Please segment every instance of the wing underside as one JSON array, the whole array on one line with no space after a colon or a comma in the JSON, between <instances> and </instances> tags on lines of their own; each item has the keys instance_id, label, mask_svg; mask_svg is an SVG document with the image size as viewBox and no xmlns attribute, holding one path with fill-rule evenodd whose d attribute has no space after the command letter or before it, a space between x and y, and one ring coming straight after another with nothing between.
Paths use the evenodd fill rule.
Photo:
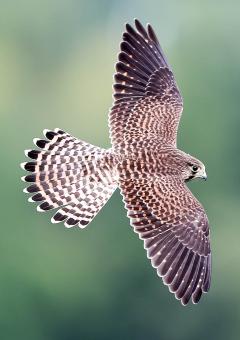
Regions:
<instances>
[{"instance_id":1,"label":"wing underside","mask_svg":"<svg viewBox=\"0 0 240 340\"><path fill-rule=\"evenodd\" d=\"M144 242L144 247L153 267L157 269L157 274L162 278L164 283L168 286L170 291L185 305L192 299L192 303L197 303L200 299L203 292L207 292L210 288L211 270L211 257L209 239L209 231L207 218L203 209L187 188L183 192L184 196L179 195L178 191L171 190L167 194L160 197L159 192L163 192L155 183L140 181L129 180L121 182L121 189L130 220L134 230ZM183 203L187 200L193 202L187 206ZM175 199L174 203L168 198L174 195Z\"/></svg>"},{"instance_id":2,"label":"wing underside","mask_svg":"<svg viewBox=\"0 0 240 340\"><path fill-rule=\"evenodd\" d=\"M129 146L129 140L133 144L144 146L146 142L153 146L159 143L176 145L177 130L182 110L182 98L180 94L172 72L168 64L154 32L149 24L146 30L137 19L134 28L127 24L120 46L120 50L116 67L115 82L113 86L114 90L114 103L109 115L109 121L112 144L115 149L123 149Z\"/></svg>"}]
</instances>

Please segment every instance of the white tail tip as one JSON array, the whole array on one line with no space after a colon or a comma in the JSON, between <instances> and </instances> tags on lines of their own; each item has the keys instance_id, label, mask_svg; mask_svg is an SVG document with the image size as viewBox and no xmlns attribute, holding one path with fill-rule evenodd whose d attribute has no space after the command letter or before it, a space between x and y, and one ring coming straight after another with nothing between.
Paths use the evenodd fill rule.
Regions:
<instances>
[{"instance_id":1,"label":"white tail tip","mask_svg":"<svg viewBox=\"0 0 240 340\"><path fill-rule=\"evenodd\" d=\"M87 226L88 225L83 225L80 223L78 223L79 228L81 229L85 229Z\"/></svg>"},{"instance_id":2,"label":"white tail tip","mask_svg":"<svg viewBox=\"0 0 240 340\"><path fill-rule=\"evenodd\" d=\"M37 147L37 142L41 139L37 138L35 138L34 137L33 142Z\"/></svg>"},{"instance_id":3,"label":"white tail tip","mask_svg":"<svg viewBox=\"0 0 240 340\"><path fill-rule=\"evenodd\" d=\"M63 221L58 221L54 219L54 215L51 219L51 223L56 224L61 222Z\"/></svg>"},{"instance_id":4,"label":"white tail tip","mask_svg":"<svg viewBox=\"0 0 240 340\"><path fill-rule=\"evenodd\" d=\"M24 151L26 157L28 157L28 153L32 150L29 149Z\"/></svg>"},{"instance_id":5,"label":"white tail tip","mask_svg":"<svg viewBox=\"0 0 240 340\"><path fill-rule=\"evenodd\" d=\"M71 225L67 224L67 221L66 223L65 221L64 226L69 229L75 226L76 225Z\"/></svg>"},{"instance_id":6,"label":"white tail tip","mask_svg":"<svg viewBox=\"0 0 240 340\"><path fill-rule=\"evenodd\" d=\"M55 128L54 131L54 132L59 133L57 132L61 131L63 130L59 128Z\"/></svg>"},{"instance_id":7,"label":"white tail tip","mask_svg":"<svg viewBox=\"0 0 240 340\"><path fill-rule=\"evenodd\" d=\"M20 165L20 166L24 171L25 169L26 162L22 162Z\"/></svg>"},{"instance_id":8,"label":"white tail tip","mask_svg":"<svg viewBox=\"0 0 240 340\"><path fill-rule=\"evenodd\" d=\"M45 210L41 209L39 205L37 207L37 211L40 212L45 212Z\"/></svg>"},{"instance_id":9,"label":"white tail tip","mask_svg":"<svg viewBox=\"0 0 240 340\"><path fill-rule=\"evenodd\" d=\"M43 130L43 134L47 139L46 135L47 133L51 131L52 130L46 129Z\"/></svg>"}]
</instances>

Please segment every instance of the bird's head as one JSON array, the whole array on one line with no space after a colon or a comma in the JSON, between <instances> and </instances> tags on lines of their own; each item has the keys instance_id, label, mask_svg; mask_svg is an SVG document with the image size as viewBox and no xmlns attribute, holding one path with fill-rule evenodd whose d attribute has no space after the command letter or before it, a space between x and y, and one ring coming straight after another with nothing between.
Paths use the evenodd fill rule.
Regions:
<instances>
[{"instance_id":1,"label":"bird's head","mask_svg":"<svg viewBox=\"0 0 240 340\"><path fill-rule=\"evenodd\" d=\"M162 164L164 164L166 169L167 174L171 173L173 175L181 176L182 179L186 182L196 178L200 178L206 180L207 176L204 164L199 160L192 156L178 149L172 150L171 151L168 149L165 155L165 157L162 157Z\"/></svg>"},{"instance_id":2,"label":"bird's head","mask_svg":"<svg viewBox=\"0 0 240 340\"><path fill-rule=\"evenodd\" d=\"M207 176L204 164L202 162L195 158L189 155L185 154L184 160L184 164L182 168L182 171L183 179L187 182L191 180L196 178L200 178L206 180L207 178Z\"/></svg>"}]
</instances>

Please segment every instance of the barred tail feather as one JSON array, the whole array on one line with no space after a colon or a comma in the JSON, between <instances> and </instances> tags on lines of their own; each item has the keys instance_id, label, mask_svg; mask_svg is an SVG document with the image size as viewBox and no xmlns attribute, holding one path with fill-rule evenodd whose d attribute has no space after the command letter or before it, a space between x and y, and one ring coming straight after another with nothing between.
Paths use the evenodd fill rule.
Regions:
<instances>
[{"instance_id":1,"label":"barred tail feather","mask_svg":"<svg viewBox=\"0 0 240 340\"><path fill-rule=\"evenodd\" d=\"M32 159L32 161L20 164L22 168L31 173L21 178L30 184L23 192L34 194L28 200L32 202L39 202L37 209L39 211L45 211L53 209L60 208L50 220L54 223L64 222L66 227L71 227L77 225L83 228L90 223L111 196L117 187L117 175L115 167L115 159L110 150L105 150L80 140L59 129L55 129L54 131L44 130L45 139L34 139L34 144L42 150L26 150L26 156Z\"/></svg>"}]
</instances>

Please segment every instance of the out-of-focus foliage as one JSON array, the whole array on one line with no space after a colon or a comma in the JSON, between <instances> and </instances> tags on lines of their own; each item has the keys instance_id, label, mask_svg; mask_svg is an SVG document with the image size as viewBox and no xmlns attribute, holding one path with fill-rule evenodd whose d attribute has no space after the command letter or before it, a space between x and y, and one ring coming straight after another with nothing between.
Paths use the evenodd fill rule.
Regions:
<instances>
[{"instance_id":1,"label":"out-of-focus foliage","mask_svg":"<svg viewBox=\"0 0 240 340\"><path fill-rule=\"evenodd\" d=\"M240 47L239 43L240 27L240 2L232 0L215 1L163 0L82 1L78 0L2 1L0 13L0 101L1 183L1 223L0 336L3 340L134 339L165 339L169 340L206 339L238 339L240 331L240 273L239 269L240 249L239 219L240 215L239 172L240 165L239 144L240 113L239 108ZM168 291L149 264L140 241L131 229L118 191L99 215L86 230L66 230L63 226L50 224L50 213L40 214L27 202L22 190L20 162L24 161L23 150L32 147L32 138L39 136L44 128L59 127L94 144L109 147L107 115L111 102L111 87L115 61L124 23L135 17L153 24L173 69L184 98L185 108L179 134L179 146L202 160L206 165L209 179L207 183L197 182L191 184L191 188L205 206L210 220L213 256L212 291L196 306L182 307Z\"/></svg>"}]
</instances>

